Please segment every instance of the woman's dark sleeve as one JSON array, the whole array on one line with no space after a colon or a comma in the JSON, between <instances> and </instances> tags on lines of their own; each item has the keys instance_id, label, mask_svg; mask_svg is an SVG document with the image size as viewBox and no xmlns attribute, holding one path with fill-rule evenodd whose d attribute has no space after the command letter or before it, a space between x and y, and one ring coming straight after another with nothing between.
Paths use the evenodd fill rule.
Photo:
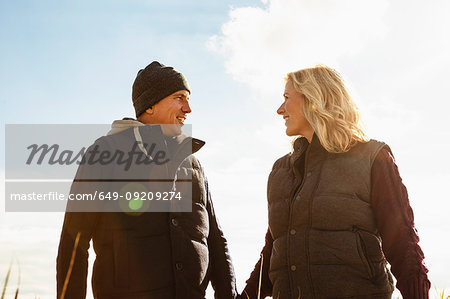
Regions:
<instances>
[{"instance_id":1,"label":"woman's dark sleeve","mask_svg":"<svg viewBox=\"0 0 450 299\"><path fill-rule=\"evenodd\" d=\"M377 156L373 164L371 173L372 179L371 201L378 229L382 239L382 246L386 257L391 266L391 270L397 280L397 287L400 291L404 299L412 298L416 299L429 298L429 294L430 283L427 277L427 269L424 263L424 255L418 243L420 238L414 225L414 218L412 209L410 205L406 188L403 184L396 164L392 155L388 149L383 148Z\"/></svg>"},{"instance_id":2,"label":"woman's dark sleeve","mask_svg":"<svg viewBox=\"0 0 450 299\"><path fill-rule=\"evenodd\" d=\"M268 228L265 238L265 245L261 253L263 257L263 261L259 259L252 272L249 279L246 281L246 285L241 295L241 299L250 299L257 298L261 265L261 261L263 265L260 294L260 298L264 298L272 295L272 284L270 280L268 275L273 242L272 236Z\"/></svg>"}]
</instances>

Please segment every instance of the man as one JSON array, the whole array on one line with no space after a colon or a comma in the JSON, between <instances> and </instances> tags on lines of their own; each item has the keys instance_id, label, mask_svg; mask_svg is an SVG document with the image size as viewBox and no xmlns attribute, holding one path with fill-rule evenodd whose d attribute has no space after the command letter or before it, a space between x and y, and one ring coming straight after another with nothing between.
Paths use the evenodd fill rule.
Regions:
<instances>
[{"instance_id":1,"label":"man","mask_svg":"<svg viewBox=\"0 0 450 299\"><path fill-rule=\"evenodd\" d=\"M203 141L181 135L181 129L187 116L191 111L189 104L190 89L184 76L173 68L154 61L144 69L139 71L133 85L132 99L138 121L128 118L114 122L108 136L101 137L88 150L79 168L70 193L97 193L97 189L110 190L109 195L133 194L137 191L146 190L142 196L147 196L184 190L183 196L192 194L188 212L180 212L161 201L151 201L151 206L156 206L156 212L141 211L138 204L138 212L129 212L131 205L123 207L124 212L73 212L68 205L62 230L57 260L57 288L58 298L85 298L89 243L92 238L96 257L93 269L92 285L94 298L134 298L139 299L168 298L204 298L207 286L210 280L217 298L236 298L236 291L234 273L225 238L216 220L206 180L199 162L192 155L204 145ZM88 163L94 161L100 161L102 157L112 156L112 152L133 155L133 164L127 168L118 154L119 163Z\"/></svg>"}]
</instances>

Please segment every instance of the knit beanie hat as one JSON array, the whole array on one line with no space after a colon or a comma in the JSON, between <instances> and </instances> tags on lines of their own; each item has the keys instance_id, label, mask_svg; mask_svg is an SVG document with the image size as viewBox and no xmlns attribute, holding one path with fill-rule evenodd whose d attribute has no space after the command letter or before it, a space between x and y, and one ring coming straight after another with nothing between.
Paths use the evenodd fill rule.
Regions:
<instances>
[{"instance_id":1,"label":"knit beanie hat","mask_svg":"<svg viewBox=\"0 0 450 299\"><path fill-rule=\"evenodd\" d=\"M180 90L187 90L190 94L190 88L186 79L183 74L179 72L172 67L166 66L156 61L154 61L144 69L139 70L138 72L132 88L132 99L135 110L136 117L139 117L143 112L171 94Z\"/></svg>"}]
</instances>

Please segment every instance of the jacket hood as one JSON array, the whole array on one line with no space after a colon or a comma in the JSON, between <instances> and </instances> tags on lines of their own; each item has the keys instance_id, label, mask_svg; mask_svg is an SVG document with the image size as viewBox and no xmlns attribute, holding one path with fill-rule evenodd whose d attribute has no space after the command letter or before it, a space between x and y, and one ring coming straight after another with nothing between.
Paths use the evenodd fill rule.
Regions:
<instances>
[{"instance_id":1,"label":"jacket hood","mask_svg":"<svg viewBox=\"0 0 450 299\"><path fill-rule=\"evenodd\" d=\"M119 133L129 128L134 127L144 126L146 125L134 119L130 119L126 118L127 119L120 120L116 120L111 124L111 128L107 135L111 135Z\"/></svg>"}]
</instances>

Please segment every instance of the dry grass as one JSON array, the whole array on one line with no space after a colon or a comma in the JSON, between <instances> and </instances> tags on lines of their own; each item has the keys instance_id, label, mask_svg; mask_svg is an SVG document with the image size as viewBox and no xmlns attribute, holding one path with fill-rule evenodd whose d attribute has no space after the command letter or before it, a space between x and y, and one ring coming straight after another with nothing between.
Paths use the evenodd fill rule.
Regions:
<instances>
[{"instance_id":1,"label":"dry grass","mask_svg":"<svg viewBox=\"0 0 450 299\"><path fill-rule=\"evenodd\" d=\"M80 237L80 233L78 233L76 237L74 246L70 262L68 271L65 279L61 296L59 299L64 299L65 294L67 290L68 282L69 282L75 259L77 249ZM5 299L5 295L10 277L13 264L13 260L11 260L5 279L0 299ZM429 298L442 299L450 299L450 295L448 295L445 289L439 291L435 286L435 296ZM20 265L17 261L18 269L18 280L16 289L14 299L18 299L21 275L20 272ZM260 294L262 274L263 257L261 253L261 269L259 274L259 278L258 291L257 298L260 299ZM245 295L247 299L249 299L248 293L244 292L241 296ZM398 296L394 299L401 299L401 296ZM39 299L40 298L35 296L35 299Z\"/></svg>"},{"instance_id":2,"label":"dry grass","mask_svg":"<svg viewBox=\"0 0 450 299\"><path fill-rule=\"evenodd\" d=\"M13 263L13 260L11 260L7 273L2 291L1 297L0 298L3 299L5 298L5 292L6 292L9 279L10 276ZM18 298L20 282L20 276L21 278L20 271L20 266L18 263L18 281L16 289L14 298L16 299Z\"/></svg>"},{"instance_id":3,"label":"dry grass","mask_svg":"<svg viewBox=\"0 0 450 299\"><path fill-rule=\"evenodd\" d=\"M440 292L438 291L436 287L435 286L435 291L437 295L436 295L437 297L435 298L442 299L450 299L450 295L447 295L446 297L445 292L446 294L445 289Z\"/></svg>"},{"instance_id":4,"label":"dry grass","mask_svg":"<svg viewBox=\"0 0 450 299\"><path fill-rule=\"evenodd\" d=\"M75 260L76 252L81 234L82 233L78 232L76 237L74 246L69 266L64 283L62 293L60 299L64 299L65 294L67 290L68 282L69 282ZM0 299L5 299L5 294L6 292L13 263L13 260L11 260L7 273L3 287L2 292ZM18 262L18 280L17 287L15 293L14 299L18 299L19 290L20 284L20 265ZM35 299L39 299L41 297L35 297Z\"/></svg>"},{"instance_id":5,"label":"dry grass","mask_svg":"<svg viewBox=\"0 0 450 299\"><path fill-rule=\"evenodd\" d=\"M70 278L75 260L76 252L81 234L82 233L78 232L76 237L74 247L73 249L71 258L68 271L67 272L63 287L60 299L64 299L67 289L67 288Z\"/></svg>"}]
</instances>

